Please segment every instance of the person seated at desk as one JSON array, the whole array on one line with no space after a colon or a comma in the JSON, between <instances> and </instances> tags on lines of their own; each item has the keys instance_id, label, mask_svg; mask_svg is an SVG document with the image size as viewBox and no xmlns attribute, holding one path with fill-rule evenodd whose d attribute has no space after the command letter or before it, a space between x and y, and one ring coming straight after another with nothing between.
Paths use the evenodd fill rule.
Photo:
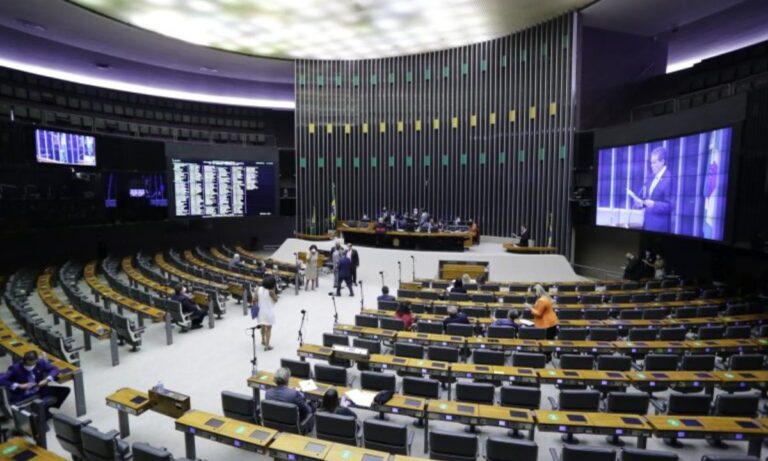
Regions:
<instances>
[{"instance_id":1,"label":"person seated at desk","mask_svg":"<svg viewBox=\"0 0 768 461\"><path fill-rule=\"evenodd\" d=\"M521 247L529 247L530 232L526 225L522 224L520 229L520 233L518 237L519 241L516 246Z\"/></svg>"},{"instance_id":2,"label":"person seated at desk","mask_svg":"<svg viewBox=\"0 0 768 461\"><path fill-rule=\"evenodd\" d=\"M462 286L465 287L472 284L477 284L477 280L473 279L469 276L470 275L466 273L462 275Z\"/></svg>"},{"instance_id":3,"label":"person seated at desk","mask_svg":"<svg viewBox=\"0 0 768 461\"><path fill-rule=\"evenodd\" d=\"M232 269L238 267L243 267L244 263L241 259L240 255L237 253L235 253L229 263L229 268Z\"/></svg>"},{"instance_id":4,"label":"person seated at desk","mask_svg":"<svg viewBox=\"0 0 768 461\"><path fill-rule=\"evenodd\" d=\"M329 388L324 394L323 396L320 410L324 412L345 416L350 416L357 419L356 413L347 407L348 403L345 397L340 401L337 390L334 388Z\"/></svg>"},{"instance_id":5,"label":"person seated at desk","mask_svg":"<svg viewBox=\"0 0 768 461\"><path fill-rule=\"evenodd\" d=\"M171 299L180 303L182 308L183 313L191 314L192 329L197 329L202 327L202 322L204 318L208 313L207 311L202 309L193 301L192 296L188 294L185 286L180 285L175 288L175 292Z\"/></svg>"},{"instance_id":6,"label":"person seated at desk","mask_svg":"<svg viewBox=\"0 0 768 461\"><path fill-rule=\"evenodd\" d=\"M297 390L288 387L291 375L290 370L286 368L279 368L275 373L274 380L277 387L267 390L265 396L265 400L272 400L294 404L299 408L299 417L300 421L304 421L309 415L313 415L315 411L313 407L308 402L303 393ZM308 430L311 431L314 425L314 418L309 425Z\"/></svg>"},{"instance_id":7,"label":"person seated at desk","mask_svg":"<svg viewBox=\"0 0 768 461\"><path fill-rule=\"evenodd\" d=\"M44 358L39 358L36 351L28 351L23 356L22 360L11 365L0 377L0 385L8 389L8 396L10 404L16 404L38 398L42 400L46 413L46 419L51 418L50 408L60 408L71 391L68 387L50 385L59 373L59 370Z\"/></svg>"},{"instance_id":8,"label":"person seated at desk","mask_svg":"<svg viewBox=\"0 0 768 461\"><path fill-rule=\"evenodd\" d=\"M492 326L509 327L515 328L517 330L518 326L516 322L520 315L518 309L509 309L507 318L500 318L495 320L492 324Z\"/></svg>"},{"instance_id":9,"label":"person seated at desk","mask_svg":"<svg viewBox=\"0 0 768 461\"><path fill-rule=\"evenodd\" d=\"M388 286L383 286L381 290L382 294L378 296L377 300L380 301L395 301L396 299L394 296L389 294L389 290Z\"/></svg>"},{"instance_id":10,"label":"person seated at desk","mask_svg":"<svg viewBox=\"0 0 768 461\"><path fill-rule=\"evenodd\" d=\"M535 291L538 298L533 307L528 304L525 307L530 310L534 319L534 324L536 328L546 328L546 339L556 339L559 320L553 308L553 300L539 283L535 287Z\"/></svg>"},{"instance_id":11,"label":"person seated at desk","mask_svg":"<svg viewBox=\"0 0 768 461\"><path fill-rule=\"evenodd\" d=\"M461 279L455 279L452 284L447 290L451 293L467 293L467 291Z\"/></svg>"},{"instance_id":12,"label":"person seated at desk","mask_svg":"<svg viewBox=\"0 0 768 461\"><path fill-rule=\"evenodd\" d=\"M452 305L447 308L448 317L443 320L444 330L447 331L447 326L452 323L463 324L470 324L468 316L462 312L459 312L457 307Z\"/></svg>"},{"instance_id":13,"label":"person seated at desk","mask_svg":"<svg viewBox=\"0 0 768 461\"><path fill-rule=\"evenodd\" d=\"M399 304L395 314L395 318L403 321L405 330L409 331L412 329L415 319L411 312L409 302L404 302Z\"/></svg>"}]
</instances>

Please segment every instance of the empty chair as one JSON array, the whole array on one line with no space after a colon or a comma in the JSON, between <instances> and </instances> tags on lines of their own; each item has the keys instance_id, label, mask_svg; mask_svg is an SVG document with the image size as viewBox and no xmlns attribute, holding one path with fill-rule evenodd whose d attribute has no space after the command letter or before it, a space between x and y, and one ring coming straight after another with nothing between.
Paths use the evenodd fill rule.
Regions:
<instances>
[{"instance_id":1,"label":"empty chair","mask_svg":"<svg viewBox=\"0 0 768 461\"><path fill-rule=\"evenodd\" d=\"M705 416L709 414L712 401L712 396L704 394L692 395L672 392L669 397L666 409L666 414L671 415ZM682 445L675 436L670 438L665 438L664 442L668 445L676 447L681 447ZM659 409L659 405L655 403L653 405Z\"/></svg>"},{"instance_id":2,"label":"empty chair","mask_svg":"<svg viewBox=\"0 0 768 461\"><path fill-rule=\"evenodd\" d=\"M549 399L553 409L563 411L580 411L595 412L599 410L601 396L600 392L593 390L561 390L559 394L557 403L551 396ZM564 443L578 443L578 440L574 437L573 433L566 433L561 438Z\"/></svg>"},{"instance_id":3,"label":"empty chair","mask_svg":"<svg viewBox=\"0 0 768 461\"><path fill-rule=\"evenodd\" d=\"M379 324L379 318L375 316L366 315L362 315L358 314L359 315L355 315L355 325L358 326L378 328Z\"/></svg>"},{"instance_id":4,"label":"empty chair","mask_svg":"<svg viewBox=\"0 0 768 461\"><path fill-rule=\"evenodd\" d=\"M591 295L587 295L581 296L581 303L584 304L598 304L602 303L603 299L603 295L593 294L589 294Z\"/></svg>"},{"instance_id":5,"label":"empty chair","mask_svg":"<svg viewBox=\"0 0 768 461\"><path fill-rule=\"evenodd\" d=\"M448 324L445 332L450 335L469 337L474 336L475 326L470 324L465 324L452 323Z\"/></svg>"},{"instance_id":6,"label":"empty chair","mask_svg":"<svg viewBox=\"0 0 768 461\"><path fill-rule=\"evenodd\" d=\"M362 348L367 350L369 354L377 354L381 353L381 342L377 340L373 340L360 338L353 338L353 347Z\"/></svg>"},{"instance_id":7,"label":"empty chair","mask_svg":"<svg viewBox=\"0 0 768 461\"><path fill-rule=\"evenodd\" d=\"M738 354L736 355L732 355L729 360L729 370L761 370L764 368L765 356L761 354Z\"/></svg>"},{"instance_id":8,"label":"empty chair","mask_svg":"<svg viewBox=\"0 0 768 461\"><path fill-rule=\"evenodd\" d=\"M627 447L622 450L620 457L620 461L678 461L679 458L677 454L664 451L655 451Z\"/></svg>"},{"instance_id":9,"label":"empty chair","mask_svg":"<svg viewBox=\"0 0 768 461\"><path fill-rule=\"evenodd\" d=\"M665 308L654 308L650 309L643 309L643 319L654 320L658 320L666 318L669 314L669 310Z\"/></svg>"},{"instance_id":10,"label":"empty chair","mask_svg":"<svg viewBox=\"0 0 768 461\"><path fill-rule=\"evenodd\" d=\"M505 356L504 352L500 351L495 351L484 349L475 349L472 354L473 363L480 365L496 365L503 366L505 363Z\"/></svg>"},{"instance_id":11,"label":"empty chair","mask_svg":"<svg viewBox=\"0 0 768 461\"><path fill-rule=\"evenodd\" d=\"M751 337L751 327L747 325L743 325L739 326L728 326L725 330L724 339L747 339Z\"/></svg>"},{"instance_id":12,"label":"empty chair","mask_svg":"<svg viewBox=\"0 0 768 461\"><path fill-rule=\"evenodd\" d=\"M590 331L586 328L560 328L558 331L557 340L578 341L582 341L586 339Z\"/></svg>"},{"instance_id":13,"label":"empty chair","mask_svg":"<svg viewBox=\"0 0 768 461\"><path fill-rule=\"evenodd\" d=\"M649 354L645 357L644 366L645 371L672 371L677 369L678 365L678 356L674 354Z\"/></svg>"},{"instance_id":14,"label":"empty chair","mask_svg":"<svg viewBox=\"0 0 768 461\"><path fill-rule=\"evenodd\" d=\"M558 295L554 298L556 298L556 303L559 304L575 304L580 302L581 300L579 296L577 295Z\"/></svg>"},{"instance_id":15,"label":"empty chair","mask_svg":"<svg viewBox=\"0 0 768 461\"><path fill-rule=\"evenodd\" d=\"M357 446L357 421L354 416L342 415L320 411L315 415L316 423L316 434L318 439L330 441L349 445L353 446Z\"/></svg>"},{"instance_id":16,"label":"empty chair","mask_svg":"<svg viewBox=\"0 0 768 461\"><path fill-rule=\"evenodd\" d=\"M562 449L561 456L559 461L616 461L616 453L614 450L606 448L579 447L577 446L565 445Z\"/></svg>"},{"instance_id":17,"label":"empty chair","mask_svg":"<svg viewBox=\"0 0 768 461\"><path fill-rule=\"evenodd\" d=\"M465 293L451 292L450 292L447 299L453 301L468 301L470 300L469 295Z\"/></svg>"},{"instance_id":18,"label":"empty chair","mask_svg":"<svg viewBox=\"0 0 768 461\"><path fill-rule=\"evenodd\" d=\"M460 353L459 349L455 347L441 346L429 346L427 349L427 356L429 360L441 361L453 363L458 362L460 357Z\"/></svg>"},{"instance_id":19,"label":"empty chair","mask_svg":"<svg viewBox=\"0 0 768 461\"><path fill-rule=\"evenodd\" d=\"M221 394L223 413L227 417L254 424L258 424L258 403L252 395L246 395L228 391L222 391Z\"/></svg>"},{"instance_id":20,"label":"empty chair","mask_svg":"<svg viewBox=\"0 0 768 461\"><path fill-rule=\"evenodd\" d=\"M597 369L605 371L630 371L633 359L629 356L619 355L599 355L597 358ZM601 392L620 391L624 389L623 385L600 384L593 387Z\"/></svg>"},{"instance_id":21,"label":"empty chair","mask_svg":"<svg viewBox=\"0 0 768 461\"><path fill-rule=\"evenodd\" d=\"M500 402L501 406L524 408L526 409L533 410L540 408L541 394L541 389L537 387L527 386L509 386L505 385L500 388ZM518 429L512 429L510 435L514 437L520 436Z\"/></svg>"},{"instance_id":22,"label":"empty chair","mask_svg":"<svg viewBox=\"0 0 768 461\"><path fill-rule=\"evenodd\" d=\"M398 303L397 301L391 300L379 300L377 301L378 305L378 309L383 310L391 311L395 311L397 309Z\"/></svg>"},{"instance_id":23,"label":"empty chair","mask_svg":"<svg viewBox=\"0 0 768 461\"><path fill-rule=\"evenodd\" d=\"M547 329L543 328L527 327L521 327L518 332L518 338L523 339L528 339L541 340L546 339Z\"/></svg>"},{"instance_id":24,"label":"empty chair","mask_svg":"<svg viewBox=\"0 0 768 461\"><path fill-rule=\"evenodd\" d=\"M490 325L487 329L487 337L492 338L515 338L516 336L517 329L513 327L509 326L502 326Z\"/></svg>"},{"instance_id":25,"label":"empty chair","mask_svg":"<svg viewBox=\"0 0 768 461\"><path fill-rule=\"evenodd\" d=\"M438 381L426 378L410 377L404 377L402 383L402 394L428 398L439 398L440 384Z\"/></svg>"},{"instance_id":26,"label":"empty chair","mask_svg":"<svg viewBox=\"0 0 768 461\"><path fill-rule=\"evenodd\" d=\"M701 461L759 461L758 457L747 455L742 455L728 454L722 455L708 454L702 456Z\"/></svg>"},{"instance_id":27,"label":"empty chair","mask_svg":"<svg viewBox=\"0 0 768 461\"><path fill-rule=\"evenodd\" d=\"M697 308L697 317L717 317L719 312L718 306L714 305L707 306L702 306Z\"/></svg>"},{"instance_id":28,"label":"empty chair","mask_svg":"<svg viewBox=\"0 0 768 461\"><path fill-rule=\"evenodd\" d=\"M657 338L659 331L655 328L633 328L629 330L628 341L653 341Z\"/></svg>"},{"instance_id":29,"label":"empty chair","mask_svg":"<svg viewBox=\"0 0 768 461\"><path fill-rule=\"evenodd\" d=\"M120 440L118 431L114 430L104 433L91 426L82 427L81 433L83 449L85 455L85 459L89 461L122 461L131 459L130 447L127 443Z\"/></svg>"},{"instance_id":30,"label":"empty chair","mask_svg":"<svg viewBox=\"0 0 768 461\"><path fill-rule=\"evenodd\" d=\"M89 420L79 420L75 418L67 416L61 413L57 413L53 415L53 425L57 440L63 449L71 454L74 459L85 459L85 454L83 449L81 433L82 429L92 422Z\"/></svg>"},{"instance_id":31,"label":"empty chair","mask_svg":"<svg viewBox=\"0 0 768 461\"><path fill-rule=\"evenodd\" d=\"M640 294L635 294L631 296L630 301L630 302L637 303L646 303L651 302L655 300L656 296L655 294L647 293L644 293Z\"/></svg>"},{"instance_id":32,"label":"empty chair","mask_svg":"<svg viewBox=\"0 0 768 461\"><path fill-rule=\"evenodd\" d=\"M588 370L593 369L594 365L594 356L590 355L574 354L564 354L560 356L560 368L565 369L575 369Z\"/></svg>"},{"instance_id":33,"label":"empty chair","mask_svg":"<svg viewBox=\"0 0 768 461\"><path fill-rule=\"evenodd\" d=\"M685 327L666 327L659 330L659 335L658 340L663 341L683 341L686 339L686 335L687 331Z\"/></svg>"},{"instance_id":34,"label":"empty chair","mask_svg":"<svg viewBox=\"0 0 768 461\"><path fill-rule=\"evenodd\" d=\"M677 300L678 294L677 292L669 292L667 293L662 293L657 296L657 301L662 302L674 301Z\"/></svg>"},{"instance_id":35,"label":"empty chair","mask_svg":"<svg viewBox=\"0 0 768 461\"><path fill-rule=\"evenodd\" d=\"M590 341L614 341L618 340L618 330L614 328L602 328L599 327L595 328L590 328Z\"/></svg>"},{"instance_id":36,"label":"empty chair","mask_svg":"<svg viewBox=\"0 0 768 461\"><path fill-rule=\"evenodd\" d=\"M374 419L366 419L363 424L363 444L365 448L383 451L395 454L408 455L410 450L410 446L413 438L406 425Z\"/></svg>"},{"instance_id":37,"label":"empty chair","mask_svg":"<svg viewBox=\"0 0 768 461\"><path fill-rule=\"evenodd\" d=\"M512 438L500 436L491 436L486 439L485 448L486 461L537 461L538 453L538 446L535 442L526 440L517 440Z\"/></svg>"},{"instance_id":38,"label":"empty chair","mask_svg":"<svg viewBox=\"0 0 768 461\"><path fill-rule=\"evenodd\" d=\"M132 445L133 461L174 461L173 455L165 448L158 448L142 442L137 442Z\"/></svg>"},{"instance_id":39,"label":"empty chair","mask_svg":"<svg viewBox=\"0 0 768 461\"><path fill-rule=\"evenodd\" d=\"M725 310L724 315L731 316L743 315L747 314L747 305L742 303L737 304L729 304Z\"/></svg>"},{"instance_id":40,"label":"empty chair","mask_svg":"<svg viewBox=\"0 0 768 461\"><path fill-rule=\"evenodd\" d=\"M754 417L757 413L759 401L759 395L734 395L720 394L715 399L712 414L718 416L747 417Z\"/></svg>"},{"instance_id":41,"label":"empty chair","mask_svg":"<svg viewBox=\"0 0 768 461\"><path fill-rule=\"evenodd\" d=\"M484 293L480 294L474 294L470 295L472 302L489 303L496 302L497 299L493 294L489 293Z\"/></svg>"},{"instance_id":42,"label":"empty chair","mask_svg":"<svg viewBox=\"0 0 768 461\"><path fill-rule=\"evenodd\" d=\"M388 330L398 331L402 331L405 329L403 320L398 319L394 318L380 318L379 321L380 328Z\"/></svg>"},{"instance_id":43,"label":"empty chair","mask_svg":"<svg viewBox=\"0 0 768 461\"><path fill-rule=\"evenodd\" d=\"M691 371L710 371L714 370L716 359L715 355L705 354L692 354L688 355L683 355L680 365L680 370Z\"/></svg>"},{"instance_id":44,"label":"empty chair","mask_svg":"<svg viewBox=\"0 0 768 461\"><path fill-rule=\"evenodd\" d=\"M691 318L695 318L697 315L697 307L685 306L687 307L681 307L675 310L674 313L676 318L686 319Z\"/></svg>"},{"instance_id":45,"label":"empty chair","mask_svg":"<svg viewBox=\"0 0 768 461\"><path fill-rule=\"evenodd\" d=\"M439 430L432 430L429 434L429 459L452 461L475 461L478 456L478 437L475 435Z\"/></svg>"},{"instance_id":46,"label":"empty chair","mask_svg":"<svg viewBox=\"0 0 768 461\"><path fill-rule=\"evenodd\" d=\"M619 313L619 319L624 320L638 320L643 318L643 310L637 309L621 309Z\"/></svg>"},{"instance_id":47,"label":"empty chair","mask_svg":"<svg viewBox=\"0 0 768 461\"><path fill-rule=\"evenodd\" d=\"M725 328L721 326L707 326L698 328L697 336L699 340L715 340L722 339L725 331Z\"/></svg>"},{"instance_id":48,"label":"empty chair","mask_svg":"<svg viewBox=\"0 0 768 461\"><path fill-rule=\"evenodd\" d=\"M579 320L583 319L583 311L580 309L570 309L572 308L564 309L556 309L557 316L561 320Z\"/></svg>"},{"instance_id":49,"label":"empty chair","mask_svg":"<svg viewBox=\"0 0 768 461\"><path fill-rule=\"evenodd\" d=\"M418 344L409 343L403 342L396 342L394 345L394 354L400 357L417 358L421 359L424 355L424 349L422 345Z\"/></svg>"},{"instance_id":50,"label":"empty chair","mask_svg":"<svg viewBox=\"0 0 768 461\"><path fill-rule=\"evenodd\" d=\"M297 360L287 359L282 358L280 362L280 366L289 369L291 373L291 376L299 378L307 379L311 379L311 371L310 364L307 362Z\"/></svg>"},{"instance_id":51,"label":"empty chair","mask_svg":"<svg viewBox=\"0 0 768 461\"><path fill-rule=\"evenodd\" d=\"M314 377L317 381L343 386L348 386L347 375L347 369L342 367L330 365L315 364L314 369Z\"/></svg>"},{"instance_id":52,"label":"empty chair","mask_svg":"<svg viewBox=\"0 0 768 461\"><path fill-rule=\"evenodd\" d=\"M587 308L589 309L584 309L584 319L589 320L607 320L609 316L610 311L607 309L591 309Z\"/></svg>"},{"instance_id":53,"label":"empty chair","mask_svg":"<svg viewBox=\"0 0 768 461\"><path fill-rule=\"evenodd\" d=\"M282 432L286 432L298 434L305 434L312 431L314 424L314 415L309 411L303 420L300 417L299 407L296 404L267 399L261 402L261 420L263 425L269 428L275 429Z\"/></svg>"},{"instance_id":54,"label":"empty chair","mask_svg":"<svg viewBox=\"0 0 768 461\"><path fill-rule=\"evenodd\" d=\"M650 280L646 282L645 287L648 290L657 289L661 288L661 281L659 280Z\"/></svg>"},{"instance_id":55,"label":"empty chair","mask_svg":"<svg viewBox=\"0 0 768 461\"><path fill-rule=\"evenodd\" d=\"M613 303L629 303L631 300L631 295L612 295L610 298L610 302Z\"/></svg>"},{"instance_id":56,"label":"empty chair","mask_svg":"<svg viewBox=\"0 0 768 461\"><path fill-rule=\"evenodd\" d=\"M349 346L349 339L347 336L327 333L323 333L323 347L331 347L336 344L344 346Z\"/></svg>"},{"instance_id":57,"label":"empty chair","mask_svg":"<svg viewBox=\"0 0 768 461\"><path fill-rule=\"evenodd\" d=\"M606 411L610 413L617 413L643 415L647 413L650 400L649 394L639 393L615 392L609 392L606 405ZM615 434L607 436L607 442L614 445L624 445L619 436Z\"/></svg>"},{"instance_id":58,"label":"empty chair","mask_svg":"<svg viewBox=\"0 0 768 461\"><path fill-rule=\"evenodd\" d=\"M416 330L421 333L440 334L444 333L444 328L442 323L432 322L420 321L416 323Z\"/></svg>"},{"instance_id":59,"label":"empty chair","mask_svg":"<svg viewBox=\"0 0 768 461\"><path fill-rule=\"evenodd\" d=\"M360 374L360 384L362 389L378 391L386 390L394 392L396 388L396 376L391 374L379 372L367 371L362 371Z\"/></svg>"},{"instance_id":60,"label":"empty chair","mask_svg":"<svg viewBox=\"0 0 768 461\"><path fill-rule=\"evenodd\" d=\"M495 388L491 383L472 383L458 382L456 385L456 400L475 403L489 404L493 404Z\"/></svg>"},{"instance_id":61,"label":"empty chair","mask_svg":"<svg viewBox=\"0 0 768 461\"><path fill-rule=\"evenodd\" d=\"M484 291L495 292L500 291L500 285L495 283L482 283L480 286L480 290Z\"/></svg>"},{"instance_id":62,"label":"empty chair","mask_svg":"<svg viewBox=\"0 0 768 461\"><path fill-rule=\"evenodd\" d=\"M512 366L518 367L537 368L545 368L547 360L546 354L534 353L520 353L516 352L512 354Z\"/></svg>"}]
</instances>

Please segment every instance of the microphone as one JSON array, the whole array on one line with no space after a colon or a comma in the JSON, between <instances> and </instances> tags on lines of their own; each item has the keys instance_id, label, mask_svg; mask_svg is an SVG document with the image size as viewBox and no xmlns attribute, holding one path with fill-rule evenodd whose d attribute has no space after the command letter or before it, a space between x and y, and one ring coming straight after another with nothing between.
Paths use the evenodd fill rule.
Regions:
<instances>
[{"instance_id":1,"label":"microphone","mask_svg":"<svg viewBox=\"0 0 768 461\"><path fill-rule=\"evenodd\" d=\"M358 285L362 286L363 285L363 281L361 279L359 282L358 280Z\"/></svg>"},{"instance_id":2,"label":"microphone","mask_svg":"<svg viewBox=\"0 0 768 461\"><path fill-rule=\"evenodd\" d=\"M383 274L383 271L379 271L379 274Z\"/></svg>"},{"instance_id":3,"label":"microphone","mask_svg":"<svg viewBox=\"0 0 768 461\"><path fill-rule=\"evenodd\" d=\"M333 292L329 292L328 295L332 297L334 297L334 293Z\"/></svg>"},{"instance_id":4,"label":"microphone","mask_svg":"<svg viewBox=\"0 0 768 461\"><path fill-rule=\"evenodd\" d=\"M305 314L306 312L306 310L302 309L300 312L300 313Z\"/></svg>"}]
</instances>

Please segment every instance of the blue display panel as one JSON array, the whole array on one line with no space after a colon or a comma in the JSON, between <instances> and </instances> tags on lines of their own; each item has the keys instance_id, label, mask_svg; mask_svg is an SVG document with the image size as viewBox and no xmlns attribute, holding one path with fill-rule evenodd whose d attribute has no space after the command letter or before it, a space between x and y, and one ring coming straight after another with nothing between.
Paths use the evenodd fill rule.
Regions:
<instances>
[{"instance_id":1,"label":"blue display panel","mask_svg":"<svg viewBox=\"0 0 768 461\"><path fill-rule=\"evenodd\" d=\"M598 151L597 203L596 224L603 226L629 228L716 240L724 240L729 167L732 132L731 127L714 130L673 138L626 146L603 148Z\"/></svg>"},{"instance_id":2,"label":"blue display panel","mask_svg":"<svg viewBox=\"0 0 768 461\"><path fill-rule=\"evenodd\" d=\"M38 129L35 130L36 150L36 158L39 163L46 163L81 166L96 166L96 144L93 136Z\"/></svg>"}]
</instances>

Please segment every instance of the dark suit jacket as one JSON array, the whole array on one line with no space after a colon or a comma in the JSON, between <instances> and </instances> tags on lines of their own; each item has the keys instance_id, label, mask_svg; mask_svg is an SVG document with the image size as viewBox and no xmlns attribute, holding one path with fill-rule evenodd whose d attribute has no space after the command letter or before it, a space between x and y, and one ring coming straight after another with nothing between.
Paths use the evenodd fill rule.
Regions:
<instances>
[{"instance_id":1,"label":"dark suit jacket","mask_svg":"<svg viewBox=\"0 0 768 461\"><path fill-rule=\"evenodd\" d=\"M352 276L352 263L350 259L344 254L339 261L338 268L338 274L340 279L348 278Z\"/></svg>"},{"instance_id":2,"label":"dark suit jacket","mask_svg":"<svg viewBox=\"0 0 768 461\"><path fill-rule=\"evenodd\" d=\"M643 198L654 201L654 206L645 209L643 227L644 230L648 230L660 232L670 232L670 221L672 205L672 180L670 171L667 169L663 174L653 191L651 195L647 195L653 180L652 176L643 188Z\"/></svg>"},{"instance_id":3,"label":"dark suit jacket","mask_svg":"<svg viewBox=\"0 0 768 461\"><path fill-rule=\"evenodd\" d=\"M300 418L303 421L308 415L313 413L312 407L307 403L306 399L302 393L294 389L292 389L286 386L279 386L279 387L267 390L265 397L268 400L274 400L282 402L295 404L299 408Z\"/></svg>"},{"instance_id":4,"label":"dark suit jacket","mask_svg":"<svg viewBox=\"0 0 768 461\"><path fill-rule=\"evenodd\" d=\"M360 263L359 260L359 256L357 250L353 249L352 249L351 253L351 257L350 259L353 267L358 267Z\"/></svg>"},{"instance_id":5,"label":"dark suit jacket","mask_svg":"<svg viewBox=\"0 0 768 461\"><path fill-rule=\"evenodd\" d=\"M530 232L527 228L526 231L522 233L519 237L519 241L518 246L523 247L529 247Z\"/></svg>"},{"instance_id":6,"label":"dark suit jacket","mask_svg":"<svg viewBox=\"0 0 768 461\"><path fill-rule=\"evenodd\" d=\"M23 362L18 362L11 365L6 372L0 375L0 385L4 387L8 388L8 396L11 403L15 403L26 399L32 397L39 392L39 387L33 387L27 390L17 389L12 389L18 384L23 384L31 382L37 383L46 378L54 379L59 373L58 369L46 360L40 358L31 373L23 367Z\"/></svg>"},{"instance_id":7,"label":"dark suit jacket","mask_svg":"<svg viewBox=\"0 0 768 461\"><path fill-rule=\"evenodd\" d=\"M182 311L185 313L193 313L197 311L198 307L193 300L182 294L176 295L174 294L171 299L180 303L182 307Z\"/></svg>"}]
</instances>

